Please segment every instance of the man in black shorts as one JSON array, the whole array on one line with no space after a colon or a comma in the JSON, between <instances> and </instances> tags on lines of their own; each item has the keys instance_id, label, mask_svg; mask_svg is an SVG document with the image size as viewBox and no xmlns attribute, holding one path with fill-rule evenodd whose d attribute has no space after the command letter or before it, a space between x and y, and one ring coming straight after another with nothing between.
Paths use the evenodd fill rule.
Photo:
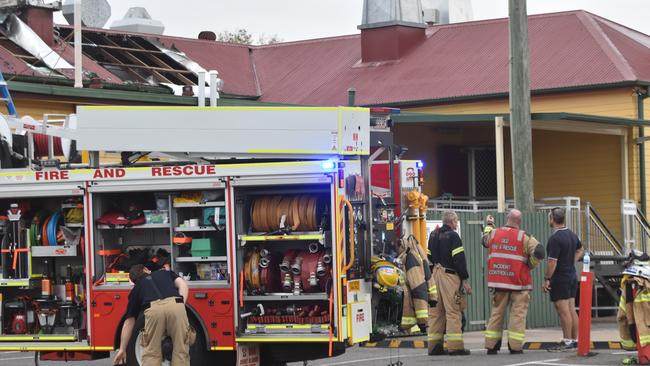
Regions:
<instances>
[{"instance_id":1,"label":"man in black shorts","mask_svg":"<svg viewBox=\"0 0 650 366\"><path fill-rule=\"evenodd\" d=\"M543 290L550 294L550 298L553 303L558 314L563 332L563 339L555 349L558 350L573 349L577 348L578 316L575 310L575 300L578 284L575 263L582 257L583 251L582 245L577 235L565 226L565 210L557 207L551 210L548 217L549 223L554 232L548 239L547 248L547 265Z\"/></svg>"}]
</instances>

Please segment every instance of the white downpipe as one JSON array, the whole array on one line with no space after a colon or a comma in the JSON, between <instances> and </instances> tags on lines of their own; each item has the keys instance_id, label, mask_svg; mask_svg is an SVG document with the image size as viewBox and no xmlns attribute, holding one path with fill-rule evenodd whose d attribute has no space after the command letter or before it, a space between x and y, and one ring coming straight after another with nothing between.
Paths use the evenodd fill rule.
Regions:
<instances>
[{"instance_id":1,"label":"white downpipe","mask_svg":"<svg viewBox=\"0 0 650 366\"><path fill-rule=\"evenodd\" d=\"M504 150L503 142L504 144L503 132L504 122L503 117L495 117L495 147L496 153L497 187L497 208L498 212L505 212L506 205L505 192Z\"/></svg>"},{"instance_id":2,"label":"white downpipe","mask_svg":"<svg viewBox=\"0 0 650 366\"><path fill-rule=\"evenodd\" d=\"M209 94L210 100L210 106L212 107L216 107L217 105L217 100L219 97L217 89L217 85L218 73L216 70L211 70L210 72L209 70L210 84L210 96Z\"/></svg>"},{"instance_id":3,"label":"white downpipe","mask_svg":"<svg viewBox=\"0 0 650 366\"><path fill-rule=\"evenodd\" d=\"M199 71L198 74L198 106L201 107L205 107L205 85L206 75L205 71Z\"/></svg>"},{"instance_id":4,"label":"white downpipe","mask_svg":"<svg viewBox=\"0 0 650 366\"><path fill-rule=\"evenodd\" d=\"M83 88L82 77L82 48L81 13L81 0L74 0L74 9L73 7L74 15L74 88Z\"/></svg>"}]
</instances>

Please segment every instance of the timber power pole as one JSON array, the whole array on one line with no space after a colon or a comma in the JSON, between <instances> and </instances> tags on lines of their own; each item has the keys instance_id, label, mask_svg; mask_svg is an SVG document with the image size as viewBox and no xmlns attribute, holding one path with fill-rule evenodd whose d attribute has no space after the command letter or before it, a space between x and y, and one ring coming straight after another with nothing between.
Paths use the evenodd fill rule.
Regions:
<instances>
[{"instance_id":1,"label":"timber power pole","mask_svg":"<svg viewBox=\"0 0 650 366\"><path fill-rule=\"evenodd\" d=\"M532 140L530 105L529 56L526 0L509 0L510 87L509 91L510 113L510 128L513 174L513 190L515 202L515 206L523 212L534 212L533 179Z\"/></svg>"}]
</instances>

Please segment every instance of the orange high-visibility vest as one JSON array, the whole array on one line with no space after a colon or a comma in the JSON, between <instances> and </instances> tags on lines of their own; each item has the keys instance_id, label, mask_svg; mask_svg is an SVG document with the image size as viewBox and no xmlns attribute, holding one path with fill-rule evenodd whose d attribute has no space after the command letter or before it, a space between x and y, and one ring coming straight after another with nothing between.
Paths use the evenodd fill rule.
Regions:
<instances>
[{"instance_id":1,"label":"orange high-visibility vest","mask_svg":"<svg viewBox=\"0 0 650 366\"><path fill-rule=\"evenodd\" d=\"M530 274L530 270L527 264L528 258L524 254L524 244L525 232L514 228L504 227L495 230L493 238L489 241L488 254L488 287L510 290L532 290L532 278Z\"/></svg>"}]
</instances>

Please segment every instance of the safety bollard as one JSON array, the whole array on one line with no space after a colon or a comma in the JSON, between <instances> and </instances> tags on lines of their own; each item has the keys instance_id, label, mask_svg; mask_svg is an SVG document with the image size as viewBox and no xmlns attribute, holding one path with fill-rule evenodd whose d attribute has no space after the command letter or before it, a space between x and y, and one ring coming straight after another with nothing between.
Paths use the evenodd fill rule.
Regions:
<instances>
[{"instance_id":1,"label":"safety bollard","mask_svg":"<svg viewBox=\"0 0 650 366\"><path fill-rule=\"evenodd\" d=\"M592 314L591 316L592 306L593 274L590 272L582 272L580 275L580 294L579 317L578 348L577 356L590 356L591 342L590 337Z\"/></svg>"}]
</instances>

